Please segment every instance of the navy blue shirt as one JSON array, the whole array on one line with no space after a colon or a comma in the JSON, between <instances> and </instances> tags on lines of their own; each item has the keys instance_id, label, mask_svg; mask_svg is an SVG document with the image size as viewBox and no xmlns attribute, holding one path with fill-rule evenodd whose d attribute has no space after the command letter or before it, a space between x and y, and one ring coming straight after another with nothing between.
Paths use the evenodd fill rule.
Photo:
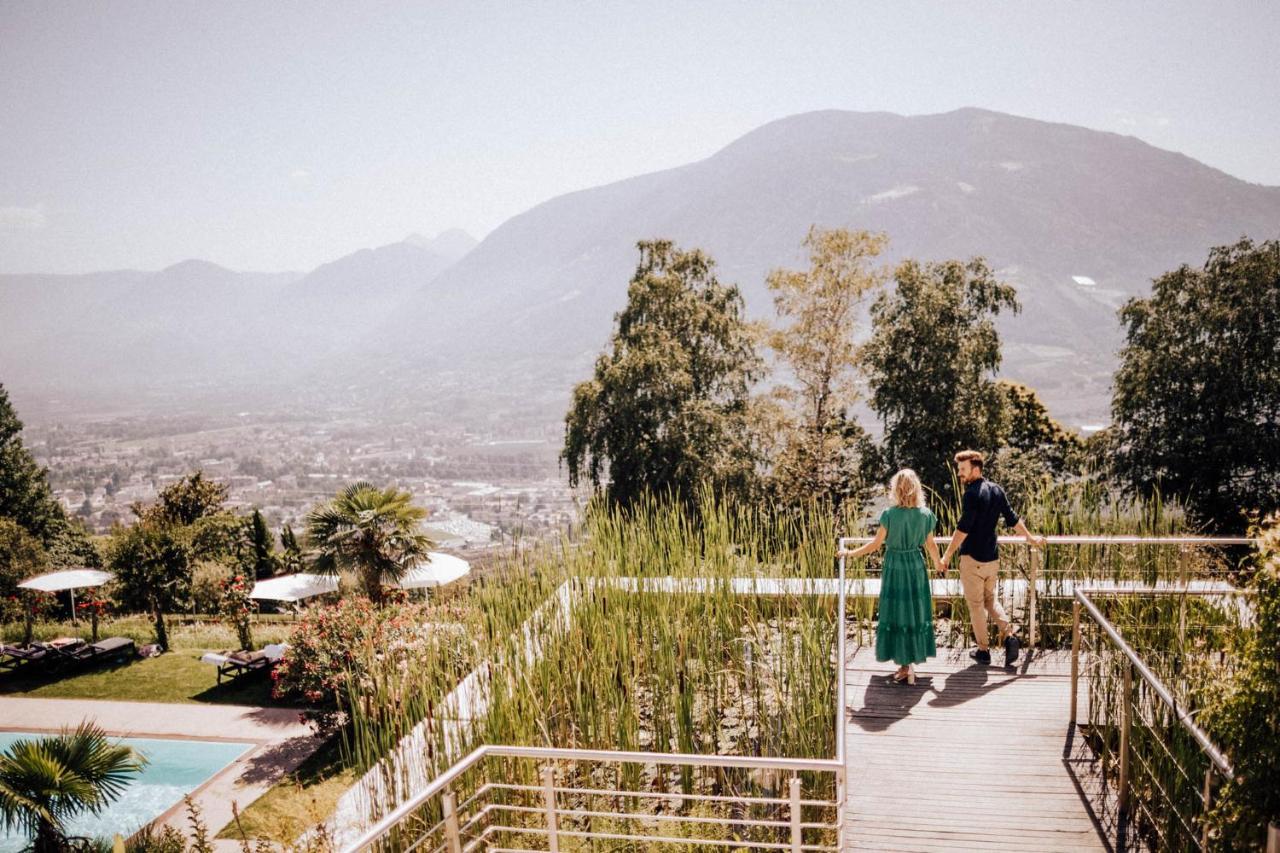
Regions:
<instances>
[{"instance_id":1,"label":"navy blue shirt","mask_svg":"<svg viewBox=\"0 0 1280 853\"><path fill-rule=\"evenodd\" d=\"M984 478L979 478L966 487L962 501L962 514L956 528L967 535L958 552L979 562L989 562L998 559L997 537L996 528L998 519L1002 517L1009 527L1015 527L1019 519L1012 509L1002 488L998 485Z\"/></svg>"}]
</instances>

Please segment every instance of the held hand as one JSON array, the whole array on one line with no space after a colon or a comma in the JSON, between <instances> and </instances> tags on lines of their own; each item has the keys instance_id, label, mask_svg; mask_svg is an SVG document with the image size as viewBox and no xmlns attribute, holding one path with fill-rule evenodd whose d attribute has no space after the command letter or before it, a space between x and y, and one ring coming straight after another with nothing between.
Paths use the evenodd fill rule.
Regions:
<instances>
[{"instance_id":1,"label":"held hand","mask_svg":"<svg viewBox=\"0 0 1280 853\"><path fill-rule=\"evenodd\" d=\"M1037 537L1029 534L1027 538L1030 544L1039 549L1043 549L1047 544L1047 539L1042 536Z\"/></svg>"}]
</instances>

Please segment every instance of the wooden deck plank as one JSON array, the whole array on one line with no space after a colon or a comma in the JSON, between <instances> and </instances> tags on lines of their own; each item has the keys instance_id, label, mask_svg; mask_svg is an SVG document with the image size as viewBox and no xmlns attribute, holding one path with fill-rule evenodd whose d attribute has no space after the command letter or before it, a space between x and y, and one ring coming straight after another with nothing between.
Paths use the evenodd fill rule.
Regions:
<instances>
[{"instance_id":1,"label":"wooden deck plank","mask_svg":"<svg viewBox=\"0 0 1280 853\"><path fill-rule=\"evenodd\" d=\"M896 685L887 681L894 665L876 662L870 648L853 649L846 663L846 718L847 756L846 849L896 851L1009 850L1062 851L1107 851L1080 789L1080 756L1066 757L1070 659L1064 652L1027 656L1016 667L1004 668L998 651L993 666L979 667L962 650L940 649L940 656L918 667L916 686Z\"/></svg>"}]
</instances>

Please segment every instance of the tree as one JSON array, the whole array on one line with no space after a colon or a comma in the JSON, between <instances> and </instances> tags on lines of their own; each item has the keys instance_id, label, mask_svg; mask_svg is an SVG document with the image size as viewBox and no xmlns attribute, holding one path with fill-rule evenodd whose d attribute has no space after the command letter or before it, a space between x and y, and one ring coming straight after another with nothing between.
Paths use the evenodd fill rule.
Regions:
<instances>
[{"instance_id":1,"label":"tree","mask_svg":"<svg viewBox=\"0 0 1280 853\"><path fill-rule=\"evenodd\" d=\"M99 565L99 560L82 527L68 519L62 507L53 496L47 480L47 471L37 464L20 439L23 426L11 404L4 387L0 384L0 517L10 518L41 542L55 565Z\"/></svg>"},{"instance_id":2,"label":"tree","mask_svg":"<svg viewBox=\"0 0 1280 853\"><path fill-rule=\"evenodd\" d=\"M291 526L287 524L282 528L281 537L282 554L280 560L282 570L286 573L294 573L301 572L305 564L305 559L301 547Z\"/></svg>"},{"instance_id":3,"label":"tree","mask_svg":"<svg viewBox=\"0 0 1280 853\"><path fill-rule=\"evenodd\" d=\"M259 510L255 508L249 522L249 560L252 577L258 580L269 578L275 575L279 562L274 553L274 539Z\"/></svg>"},{"instance_id":4,"label":"tree","mask_svg":"<svg viewBox=\"0 0 1280 853\"><path fill-rule=\"evenodd\" d=\"M1146 496L1158 491L1179 498L1196 519L1220 529L1238 528L1250 510L1266 513L1280 506L1280 240L1256 245L1245 238L1235 245L1213 248L1202 270L1184 266L1155 279L1150 298L1129 300L1119 313L1127 334L1115 379L1112 404L1114 471L1130 490Z\"/></svg>"},{"instance_id":5,"label":"tree","mask_svg":"<svg viewBox=\"0 0 1280 853\"><path fill-rule=\"evenodd\" d=\"M135 514L144 520L150 520L162 523L187 526L221 512L228 496L228 486L204 478L203 471L198 471L173 483L161 491L156 502L148 507L134 507Z\"/></svg>"},{"instance_id":6,"label":"tree","mask_svg":"<svg viewBox=\"0 0 1280 853\"><path fill-rule=\"evenodd\" d=\"M881 285L885 274L869 265L887 245L887 237L863 231L823 230L813 227L802 244L810 251L810 267L807 271L773 270L766 280L780 321L784 322L770 334L769 343L791 375L793 384L783 384L775 391L789 409L771 481L774 491L784 504L796 505L820 495L837 507L847 500L860 501L865 492L867 461L873 457L872 443L864 430L849 415L849 409L857 400L858 357L854 334L864 296Z\"/></svg>"},{"instance_id":7,"label":"tree","mask_svg":"<svg viewBox=\"0 0 1280 853\"><path fill-rule=\"evenodd\" d=\"M752 328L745 322L743 301L737 287L722 285L714 275L714 261L700 250L682 251L667 240L639 242L640 261L628 288L628 303L618 315L609 348L596 362L593 378L576 386L566 419L565 444L560 458L566 463L571 486L587 479L597 488L607 479L606 499L617 505L628 507L647 493L665 494L690 502L704 482L717 492L751 490L755 475L748 425L749 390L763 368L755 349Z\"/></svg>"},{"instance_id":8,"label":"tree","mask_svg":"<svg viewBox=\"0 0 1280 853\"><path fill-rule=\"evenodd\" d=\"M37 853L58 853L69 848L65 827L70 819L83 812L98 814L122 793L131 778L143 769L146 759L128 746L112 742L98 726L84 721L78 728L53 736L15 741L0 757L0 824L7 830L18 830L34 840L31 849Z\"/></svg>"},{"instance_id":9,"label":"tree","mask_svg":"<svg viewBox=\"0 0 1280 853\"><path fill-rule=\"evenodd\" d=\"M152 518L141 520L131 528L116 531L108 550L108 565L119 584L119 596L124 606L145 610L153 616L158 644L167 651L169 646L164 615L166 611L185 609L190 597L193 560L189 540L183 528L164 524Z\"/></svg>"},{"instance_id":10,"label":"tree","mask_svg":"<svg viewBox=\"0 0 1280 853\"><path fill-rule=\"evenodd\" d=\"M336 574L347 569L356 574L367 596L376 604L383 602L382 584L396 581L413 565L426 557L434 543L419 529L427 511L412 504L412 494L394 489L379 489L366 482L358 482L346 488L328 503L316 507L307 515L308 543L317 553L313 567L320 573Z\"/></svg>"},{"instance_id":11,"label":"tree","mask_svg":"<svg viewBox=\"0 0 1280 853\"><path fill-rule=\"evenodd\" d=\"M884 455L887 466L915 468L925 485L946 500L954 498L950 462L955 451L968 447L979 449L998 446L1004 398L994 379L1001 362L1000 340L994 321L1001 311L1019 311L1015 288L995 279L983 258L974 258L966 262L955 260L922 264L913 260L904 261L894 271L895 288L880 294L872 308L873 333L863 352L872 391L870 403L884 425Z\"/></svg>"},{"instance_id":12,"label":"tree","mask_svg":"<svg viewBox=\"0 0 1280 853\"><path fill-rule=\"evenodd\" d=\"M48 571L50 567L49 556L41 543L14 520L0 517L0 623L24 621L26 628L23 640L25 644L31 640L33 602L29 591L19 589L16 585L29 577Z\"/></svg>"}]
</instances>

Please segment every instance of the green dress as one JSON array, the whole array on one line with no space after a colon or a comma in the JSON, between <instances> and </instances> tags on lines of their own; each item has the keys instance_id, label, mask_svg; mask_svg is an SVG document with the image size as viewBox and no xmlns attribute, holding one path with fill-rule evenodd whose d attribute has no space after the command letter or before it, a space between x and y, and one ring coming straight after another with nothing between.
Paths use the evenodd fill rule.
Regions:
<instances>
[{"instance_id":1,"label":"green dress","mask_svg":"<svg viewBox=\"0 0 1280 853\"><path fill-rule=\"evenodd\" d=\"M876 657L878 661L893 661L901 666L922 662L936 653L931 592L928 572L922 548L927 537L933 533L937 519L927 508L890 507L881 514L879 524L887 530L880 593L878 623L876 633Z\"/></svg>"}]
</instances>

